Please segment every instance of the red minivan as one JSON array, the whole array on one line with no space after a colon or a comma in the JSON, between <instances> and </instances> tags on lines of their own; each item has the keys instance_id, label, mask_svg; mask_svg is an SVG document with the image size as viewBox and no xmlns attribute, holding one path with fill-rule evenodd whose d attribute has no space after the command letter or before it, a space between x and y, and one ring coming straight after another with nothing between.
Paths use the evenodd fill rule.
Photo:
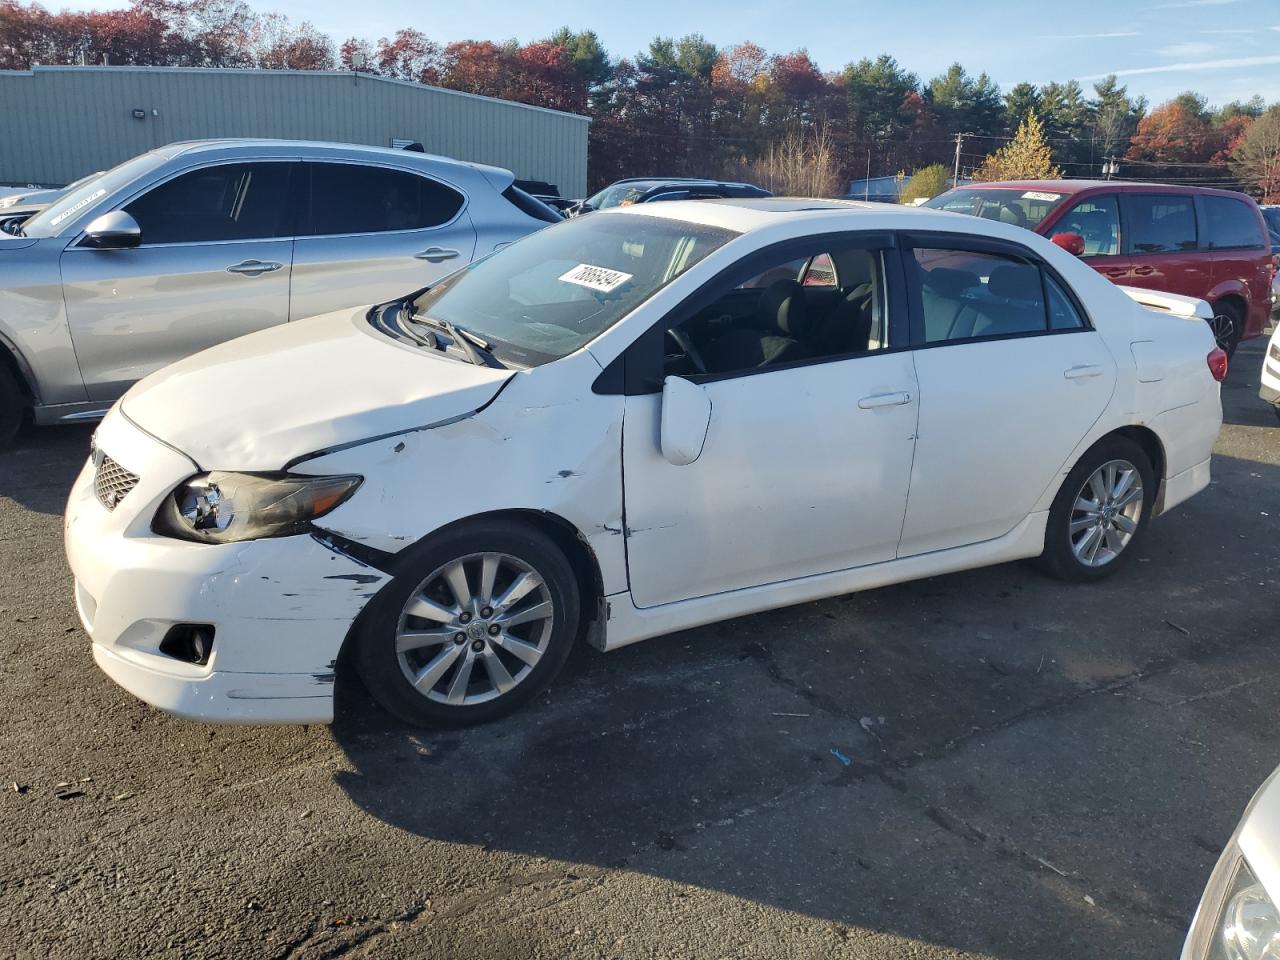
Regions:
<instances>
[{"instance_id":1,"label":"red minivan","mask_svg":"<svg viewBox=\"0 0 1280 960\"><path fill-rule=\"evenodd\" d=\"M983 217L1031 229L1077 255L1115 283L1202 298L1214 307L1213 331L1220 346L1230 354L1241 339L1261 335L1271 310L1271 285L1275 266L1262 213L1252 199L1241 193L1206 188L1117 181L1045 180L985 183L962 186L931 199L924 206Z\"/></svg>"}]
</instances>

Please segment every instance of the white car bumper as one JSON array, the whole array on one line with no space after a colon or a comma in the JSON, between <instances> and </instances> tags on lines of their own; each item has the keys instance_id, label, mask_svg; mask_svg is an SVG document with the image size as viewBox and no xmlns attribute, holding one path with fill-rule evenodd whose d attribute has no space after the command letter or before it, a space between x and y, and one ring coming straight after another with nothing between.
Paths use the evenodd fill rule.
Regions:
<instances>
[{"instance_id":1,"label":"white car bumper","mask_svg":"<svg viewBox=\"0 0 1280 960\"><path fill-rule=\"evenodd\" d=\"M1260 392L1261 398L1280 408L1280 326L1277 326L1270 339L1263 363L1261 375Z\"/></svg>"},{"instance_id":2,"label":"white car bumper","mask_svg":"<svg viewBox=\"0 0 1280 960\"><path fill-rule=\"evenodd\" d=\"M186 457L149 437L114 410L98 429L97 447L140 479L111 511L94 495L94 466L87 463L73 487L65 518L66 552L75 579L76 603L99 666L127 691L160 708L182 716L220 722L265 723L329 722L332 718L335 661L352 621L389 576L335 551L309 535L218 545L199 544L158 536L149 530L158 505L179 482L198 471ZM188 662L161 651L161 643L174 625L205 624L213 628L212 650L206 664Z\"/></svg>"}]
</instances>

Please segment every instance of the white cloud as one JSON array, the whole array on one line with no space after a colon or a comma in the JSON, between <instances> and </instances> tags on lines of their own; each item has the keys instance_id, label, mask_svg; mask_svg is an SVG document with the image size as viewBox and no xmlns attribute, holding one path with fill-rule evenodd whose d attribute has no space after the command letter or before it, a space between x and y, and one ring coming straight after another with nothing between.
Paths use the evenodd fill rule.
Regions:
<instances>
[{"instance_id":1,"label":"white cloud","mask_svg":"<svg viewBox=\"0 0 1280 960\"><path fill-rule=\"evenodd\" d=\"M1139 32L1134 31L1112 32L1090 33L1063 35L1042 35L1039 39L1076 40L1095 39L1128 38L1142 36Z\"/></svg>"},{"instance_id":2,"label":"white cloud","mask_svg":"<svg viewBox=\"0 0 1280 960\"><path fill-rule=\"evenodd\" d=\"M1218 59L1206 61L1177 63L1158 66L1134 68L1117 70L1106 73L1087 76L1080 79L1087 81L1102 79L1113 73L1118 77L1180 72L1204 71L1235 68L1276 65L1280 64L1280 54L1254 57Z\"/></svg>"},{"instance_id":3,"label":"white cloud","mask_svg":"<svg viewBox=\"0 0 1280 960\"><path fill-rule=\"evenodd\" d=\"M1184 42L1163 47L1156 50L1159 55L1171 57L1202 57L1213 53L1218 49L1215 44L1200 42Z\"/></svg>"}]
</instances>

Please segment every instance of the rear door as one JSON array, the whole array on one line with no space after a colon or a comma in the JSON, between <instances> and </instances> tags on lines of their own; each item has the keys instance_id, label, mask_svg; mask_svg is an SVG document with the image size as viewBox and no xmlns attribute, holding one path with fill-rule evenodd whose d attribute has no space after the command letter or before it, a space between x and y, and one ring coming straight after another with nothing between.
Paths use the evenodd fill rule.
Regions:
<instances>
[{"instance_id":1,"label":"rear door","mask_svg":"<svg viewBox=\"0 0 1280 960\"><path fill-rule=\"evenodd\" d=\"M915 364L920 393L919 423L899 558L966 545L1003 536L1025 519L1109 402L1117 375L1114 360L1073 296L1057 278L1019 248L945 235L912 238L903 253L911 309Z\"/></svg>"},{"instance_id":2,"label":"rear door","mask_svg":"<svg viewBox=\"0 0 1280 960\"><path fill-rule=\"evenodd\" d=\"M98 250L73 242L64 250L60 262L69 327L89 400L114 401L135 381L162 366L210 346L287 320L293 243L290 183L298 165L296 160L220 163L182 172L154 186L122 206L141 226L141 245L131 249Z\"/></svg>"},{"instance_id":3,"label":"rear door","mask_svg":"<svg viewBox=\"0 0 1280 960\"><path fill-rule=\"evenodd\" d=\"M1260 334L1267 318L1271 279L1271 256L1264 224L1253 204L1247 200L1213 195L1202 195L1197 198L1201 223L1201 245L1206 249L1210 264L1212 286L1219 295L1229 290L1243 288L1248 291L1250 310L1242 331L1234 331L1234 337ZM1220 336L1223 331L1215 330L1215 334Z\"/></svg>"},{"instance_id":4,"label":"rear door","mask_svg":"<svg viewBox=\"0 0 1280 960\"><path fill-rule=\"evenodd\" d=\"M1199 250L1196 208L1193 195L1138 192L1123 192L1121 196L1124 236L1123 249L1132 264L1123 284L1199 298L1205 297L1212 286L1210 258Z\"/></svg>"},{"instance_id":5,"label":"rear door","mask_svg":"<svg viewBox=\"0 0 1280 960\"><path fill-rule=\"evenodd\" d=\"M412 170L356 162L304 161L303 208L307 213L295 247L290 319L297 319L338 309L389 300L434 283L471 261L476 247L476 233L466 212L466 197L459 189Z\"/></svg>"}]
</instances>

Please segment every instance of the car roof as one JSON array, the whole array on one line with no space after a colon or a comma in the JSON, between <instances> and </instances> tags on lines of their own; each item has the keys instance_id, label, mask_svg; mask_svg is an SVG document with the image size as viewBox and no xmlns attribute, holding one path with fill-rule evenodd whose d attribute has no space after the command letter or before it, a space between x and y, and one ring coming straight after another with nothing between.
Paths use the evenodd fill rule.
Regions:
<instances>
[{"instance_id":1,"label":"car roof","mask_svg":"<svg viewBox=\"0 0 1280 960\"><path fill-rule=\"evenodd\" d=\"M487 179L500 191L514 183L514 174L505 168L461 160L443 156L374 145L335 142L262 138L227 138L221 139L178 141L158 148L154 151L168 159L195 154L208 154L216 156L251 156L256 152L296 151L301 157L350 157L354 155L392 161L401 166L417 167L427 170L446 168L476 171Z\"/></svg>"},{"instance_id":2,"label":"car roof","mask_svg":"<svg viewBox=\"0 0 1280 960\"><path fill-rule=\"evenodd\" d=\"M1187 184L1173 184L1143 181L1113 180L1028 180L977 182L962 185L953 189L964 190L1014 190L1048 192L1071 195L1094 190L1105 190L1115 192L1151 192L1185 194L1202 194L1238 197L1244 195L1237 192Z\"/></svg>"}]
</instances>

